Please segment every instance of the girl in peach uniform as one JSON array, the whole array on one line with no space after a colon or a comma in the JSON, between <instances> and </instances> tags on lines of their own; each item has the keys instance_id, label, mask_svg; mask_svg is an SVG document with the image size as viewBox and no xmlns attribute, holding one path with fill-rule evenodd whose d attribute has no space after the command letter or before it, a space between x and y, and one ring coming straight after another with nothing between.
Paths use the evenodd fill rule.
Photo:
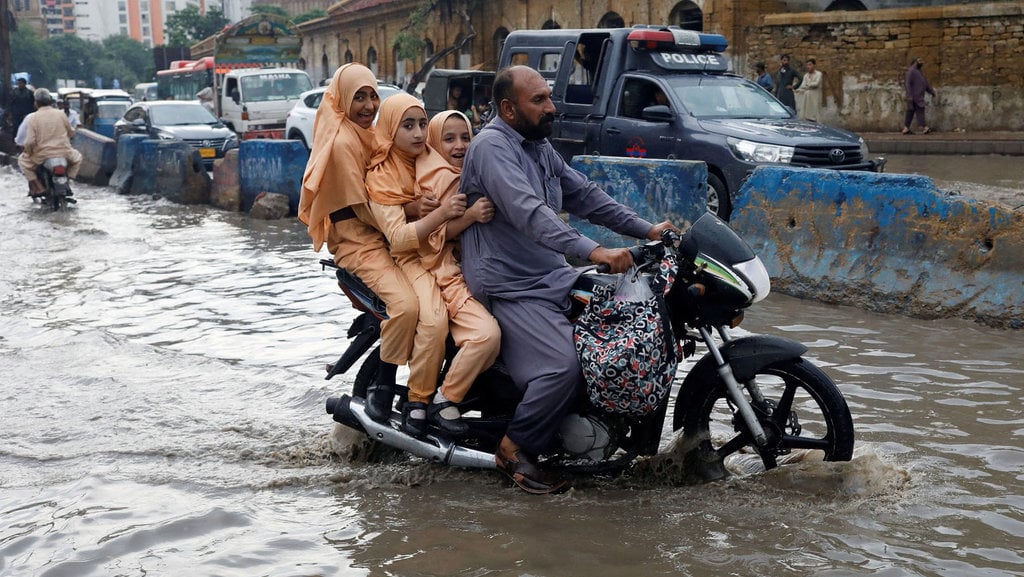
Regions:
<instances>
[{"instance_id":1,"label":"girl in peach uniform","mask_svg":"<svg viewBox=\"0 0 1024 577\"><path fill-rule=\"evenodd\" d=\"M413 285L394 260L369 208L364 179L368 164L376 145L373 123L379 104L376 78L367 67L352 63L338 68L315 116L312 148L303 178L298 217L306 226L317 252L325 243L339 266L356 275L386 303L388 318L381 323L380 368L376 387L369 392L365 411L373 420L386 421L390 414L397 365L409 363L409 381L423 387L437 383L436 342L443 342L447 334L446 316L443 309L432 305L422 308Z\"/></svg>"},{"instance_id":2,"label":"girl in peach uniform","mask_svg":"<svg viewBox=\"0 0 1024 577\"><path fill-rule=\"evenodd\" d=\"M444 246L447 225L465 214L465 196L453 193L438 197L438 206L412 222L406 214L406 206L412 206L422 195L416 189L416 169L418 161L428 158L426 113L418 100L408 94L397 94L382 103L377 126L378 146L370 165L366 180L371 212L390 243L392 255L410 280L419 298L421 309L438 307L447 322L452 308L443 296L433 271L441 262L440 254ZM495 360L500 339L497 324L481 306L480 319L473 316L469 307L461 322L451 322L452 335L460 349L451 364L441 391L435 395L436 379L428 386L410 381L409 400L403 412L403 429L414 436L426 433L427 420L450 435L465 434L466 428L454 403L462 399L476 375ZM439 374L445 350L444 339L433 342L436 351L428 357L436 363L435 375ZM456 312L466 307L455 305ZM435 400L427 406L432 394Z\"/></svg>"},{"instance_id":3,"label":"girl in peach uniform","mask_svg":"<svg viewBox=\"0 0 1024 577\"><path fill-rule=\"evenodd\" d=\"M481 303L472 298L463 278L456 256L458 235L474 222L487 223L494 217L494 206L485 198L481 198L461 216L448 221L428 237L427 243L420 245L419 253L423 266L433 274L440 289L448 311L450 332L459 350L451 365L439 393L430 407L434 422L447 424L461 433L466 426L457 420L460 415L455 404L463 400L476 377L494 362L499 353L500 331L497 322ZM472 136L471 122L462 112L445 110L432 118L427 127L427 154L418 157L416 165L417 194L423 197L436 198L442 205L450 199L465 196L458 193L462 162Z\"/></svg>"}]
</instances>

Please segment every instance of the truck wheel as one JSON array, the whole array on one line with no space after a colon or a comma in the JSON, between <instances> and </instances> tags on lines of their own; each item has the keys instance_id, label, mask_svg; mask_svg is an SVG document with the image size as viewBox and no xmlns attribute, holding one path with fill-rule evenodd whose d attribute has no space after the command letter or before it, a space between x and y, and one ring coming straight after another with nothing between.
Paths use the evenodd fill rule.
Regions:
<instances>
[{"instance_id":1,"label":"truck wheel","mask_svg":"<svg viewBox=\"0 0 1024 577\"><path fill-rule=\"evenodd\" d=\"M723 183L716 175L709 173L707 177L707 188L706 207L708 211L714 213L723 220L727 220L731 212L731 204L728 191Z\"/></svg>"}]
</instances>

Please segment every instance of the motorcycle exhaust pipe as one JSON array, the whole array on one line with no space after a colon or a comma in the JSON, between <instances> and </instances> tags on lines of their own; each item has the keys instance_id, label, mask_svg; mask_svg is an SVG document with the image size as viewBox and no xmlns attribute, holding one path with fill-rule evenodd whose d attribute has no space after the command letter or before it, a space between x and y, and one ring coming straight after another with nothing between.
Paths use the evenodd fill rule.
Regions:
<instances>
[{"instance_id":1,"label":"motorcycle exhaust pipe","mask_svg":"<svg viewBox=\"0 0 1024 577\"><path fill-rule=\"evenodd\" d=\"M488 469L496 469L496 462L493 454L459 446L450 440L430 434L421 439L412 437L392 426L391 422L379 423L366 416L364 400L344 395L339 398L335 397L329 398L326 404L327 412L332 414L335 421L354 429L364 431L370 439L439 464L465 468Z\"/></svg>"}]
</instances>

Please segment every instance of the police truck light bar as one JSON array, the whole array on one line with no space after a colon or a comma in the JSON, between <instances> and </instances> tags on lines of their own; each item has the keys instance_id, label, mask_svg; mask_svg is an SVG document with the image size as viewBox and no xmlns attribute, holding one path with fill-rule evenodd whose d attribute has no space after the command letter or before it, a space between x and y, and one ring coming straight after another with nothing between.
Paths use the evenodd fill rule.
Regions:
<instances>
[{"instance_id":1,"label":"police truck light bar","mask_svg":"<svg viewBox=\"0 0 1024 577\"><path fill-rule=\"evenodd\" d=\"M635 50L675 50L713 52L724 52L727 46L727 42L723 35L700 33L675 27L641 28L636 26L627 36L627 40Z\"/></svg>"}]
</instances>

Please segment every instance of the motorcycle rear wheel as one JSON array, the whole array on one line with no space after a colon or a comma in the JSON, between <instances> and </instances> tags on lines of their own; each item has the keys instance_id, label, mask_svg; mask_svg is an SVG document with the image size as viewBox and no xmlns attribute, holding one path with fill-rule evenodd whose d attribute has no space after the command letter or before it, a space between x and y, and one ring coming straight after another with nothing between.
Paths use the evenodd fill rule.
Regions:
<instances>
[{"instance_id":1,"label":"motorcycle rear wheel","mask_svg":"<svg viewBox=\"0 0 1024 577\"><path fill-rule=\"evenodd\" d=\"M854 429L848 405L833 381L817 367L801 358L774 363L758 370L755 377L765 403L750 402L768 438L767 445L758 447L738 413L727 399L725 385L715 374L711 385L691 391L682 390L677 398L675 428L682 428L686 437L700 439L699 450L720 460L749 446L758 453L766 469L776 468L779 457L801 449L822 451L825 461L849 461L852 457L854 442Z\"/></svg>"}]
</instances>

